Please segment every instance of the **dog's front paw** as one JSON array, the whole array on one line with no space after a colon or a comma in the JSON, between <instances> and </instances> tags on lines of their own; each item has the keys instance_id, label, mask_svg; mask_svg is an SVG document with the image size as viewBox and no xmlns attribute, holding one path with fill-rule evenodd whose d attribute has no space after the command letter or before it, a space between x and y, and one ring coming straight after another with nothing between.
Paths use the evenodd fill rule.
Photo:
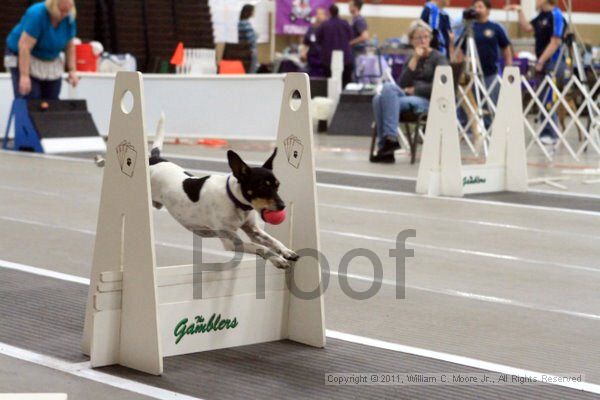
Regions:
<instances>
[{"instance_id":1,"label":"dog's front paw","mask_svg":"<svg viewBox=\"0 0 600 400\"><path fill-rule=\"evenodd\" d=\"M293 251L289 249L284 249L281 253L282 257L290 261L295 261L299 259L299 255Z\"/></svg>"},{"instance_id":2,"label":"dog's front paw","mask_svg":"<svg viewBox=\"0 0 600 400\"><path fill-rule=\"evenodd\" d=\"M291 267L291 265L289 261L284 258L280 256L275 256L270 258L269 259L269 260L276 268L281 269L287 269Z\"/></svg>"}]
</instances>

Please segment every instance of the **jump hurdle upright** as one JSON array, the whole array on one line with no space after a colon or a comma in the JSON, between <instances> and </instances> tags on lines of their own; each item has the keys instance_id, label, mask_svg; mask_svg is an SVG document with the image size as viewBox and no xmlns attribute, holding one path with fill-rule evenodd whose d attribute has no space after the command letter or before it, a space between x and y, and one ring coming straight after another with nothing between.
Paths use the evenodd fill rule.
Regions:
<instances>
[{"instance_id":1,"label":"jump hurdle upright","mask_svg":"<svg viewBox=\"0 0 600 400\"><path fill-rule=\"evenodd\" d=\"M521 90L521 77L518 67L505 67L495 118L492 127L492 133L489 153L485 164L461 165L461 157L452 69L448 66L440 66L436 70L422 154L418 172L416 192L431 195L460 196L471 193L481 193L505 191L527 191L528 185Z\"/></svg>"},{"instance_id":2,"label":"jump hurdle upright","mask_svg":"<svg viewBox=\"0 0 600 400\"><path fill-rule=\"evenodd\" d=\"M147 140L144 125L144 101L142 75L136 72L119 72L116 78L96 237L82 344L82 351L90 356L92 368L117 364L159 376L163 371L163 357L285 339L289 339L316 347L325 347L324 303L320 286L321 276L318 258L301 257L289 271L279 270L266 262L263 298L257 298L257 264L254 258L242 261L236 268L201 273L202 299L195 296L194 286L199 281L193 265L156 267L149 177ZM288 205L288 217L281 225L268 227L272 234L290 248L320 250L317 211L312 128L309 106L310 97L308 76L304 74L289 74L285 76L278 131L277 144L280 151L274 162L274 172L281 182L280 195ZM316 290L316 296L294 296L290 288L297 287L305 293ZM133 106L128 113L123 100L128 91L133 95Z\"/></svg>"}]
</instances>

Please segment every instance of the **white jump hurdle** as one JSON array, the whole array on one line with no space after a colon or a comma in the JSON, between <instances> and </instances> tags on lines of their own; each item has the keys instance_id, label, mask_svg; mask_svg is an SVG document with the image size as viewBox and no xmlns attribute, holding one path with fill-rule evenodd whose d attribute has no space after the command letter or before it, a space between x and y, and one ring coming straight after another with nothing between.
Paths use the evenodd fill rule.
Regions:
<instances>
[{"instance_id":1,"label":"white jump hurdle","mask_svg":"<svg viewBox=\"0 0 600 400\"><path fill-rule=\"evenodd\" d=\"M436 68L433 92L431 98L423 149L417 177L416 193L432 195L460 196L471 193L482 193L504 191L527 191L528 183L521 92L521 80L519 69L515 67L505 68L500 92L496 115L493 123L489 154L485 164L461 165L461 157L453 79L451 67L445 66Z\"/></svg>"},{"instance_id":2,"label":"white jump hurdle","mask_svg":"<svg viewBox=\"0 0 600 400\"><path fill-rule=\"evenodd\" d=\"M325 346L324 309L322 293L309 299L302 299L291 294L287 280L293 276L295 285L305 293L319 288L321 273L318 260L310 257L301 257L290 272L280 271L267 262L265 269L264 299L256 299L257 264L253 257L232 269L202 273L202 298L194 298L194 286L199 281L193 265L156 268L149 179L147 142L144 126L143 81L140 73L122 72L116 78L105 167L85 322L82 349L91 359L92 367L119 364L151 374L161 374L164 368L162 357L284 339L289 339L317 347ZM287 220L277 227L269 226L270 232L287 246L296 250L306 248L319 250L312 128L309 111L310 94L308 77L304 74L288 74L285 79L277 142L280 152L274 163L274 171L281 182L280 195L288 204ZM127 114L122 103L126 92L133 94L133 109ZM119 157L116 150L124 141L129 148L124 157Z\"/></svg>"}]
</instances>

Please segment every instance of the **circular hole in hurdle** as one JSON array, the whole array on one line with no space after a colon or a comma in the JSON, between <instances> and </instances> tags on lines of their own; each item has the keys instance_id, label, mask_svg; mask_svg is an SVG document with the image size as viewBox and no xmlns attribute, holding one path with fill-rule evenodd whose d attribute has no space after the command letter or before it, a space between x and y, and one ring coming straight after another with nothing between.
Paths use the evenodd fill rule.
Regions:
<instances>
[{"instance_id":1,"label":"circular hole in hurdle","mask_svg":"<svg viewBox=\"0 0 600 400\"><path fill-rule=\"evenodd\" d=\"M508 80L510 84L514 83L515 79L516 78L512 75L509 75L508 78Z\"/></svg>"},{"instance_id":2,"label":"circular hole in hurdle","mask_svg":"<svg viewBox=\"0 0 600 400\"><path fill-rule=\"evenodd\" d=\"M298 90L294 90L290 97L289 103L290 107L293 111L297 111L300 107L302 103L302 98L300 93Z\"/></svg>"},{"instance_id":3,"label":"circular hole in hurdle","mask_svg":"<svg viewBox=\"0 0 600 400\"><path fill-rule=\"evenodd\" d=\"M122 111L126 114L130 114L133 109L134 105L134 102L133 95L130 91L126 91L123 95L121 99L121 107Z\"/></svg>"},{"instance_id":4,"label":"circular hole in hurdle","mask_svg":"<svg viewBox=\"0 0 600 400\"><path fill-rule=\"evenodd\" d=\"M440 78L442 84L446 84L448 80L447 76L444 74L442 74Z\"/></svg>"}]
</instances>

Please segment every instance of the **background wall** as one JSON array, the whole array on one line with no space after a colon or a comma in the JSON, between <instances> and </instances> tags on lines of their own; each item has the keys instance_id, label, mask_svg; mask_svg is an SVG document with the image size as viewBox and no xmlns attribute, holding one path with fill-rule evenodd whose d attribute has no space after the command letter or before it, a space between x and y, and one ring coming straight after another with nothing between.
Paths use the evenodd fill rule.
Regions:
<instances>
[{"instance_id":1,"label":"background wall","mask_svg":"<svg viewBox=\"0 0 600 400\"><path fill-rule=\"evenodd\" d=\"M380 41L390 38L400 37L406 33L411 22L419 17L425 0L378 0L376 5L373 1L363 5L362 14L366 17L371 35L376 34ZM588 43L595 46L600 45L600 0L573 0L573 16L574 24L580 36ZM518 28L516 12L507 14L503 9L508 0L492 0L493 8L491 17L494 21L504 24L512 39L532 36L523 32ZM464 9L472 4L472 0L451 0L451 6L447 10L452 18L458 18ZM276 50L281 51L290 44L299 43L300 37L277 35L276 40ZM350 20L350 15L348 11L347 2L337 3L344 18ZM523 5L530 1L532 6L536 0L523 0ZM517 4L519 1L512 0L511 4ZM268 57L268 53L264 52L263 57Z\"/></svg>"}]
</instances>

